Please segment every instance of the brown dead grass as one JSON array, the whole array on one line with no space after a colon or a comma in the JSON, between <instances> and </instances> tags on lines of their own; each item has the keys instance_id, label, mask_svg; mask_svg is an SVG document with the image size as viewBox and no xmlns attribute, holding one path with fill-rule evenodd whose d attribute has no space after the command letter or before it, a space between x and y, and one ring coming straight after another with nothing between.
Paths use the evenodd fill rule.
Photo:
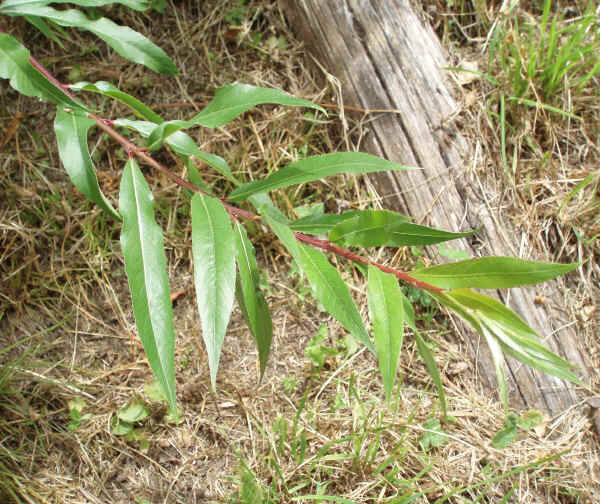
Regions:
<instances>
[{"instance_id":1,"label":"brown dead grass","mask_svg":"<svg viewBox=\"0 0 600 504\"><path fill-rule=\"evenodd\" d=\"M254 235L260 260L272 288L267 292L275 326L274 346L265 378L257 381L257 352L238 312L234 314L222 356L217 393L212 395L193 293L185 196L171 182L147 169L164 225L172 291L184 293L175 303L178 397L185 419L179 426L166 422L164 406L149 401L143 388L152 378L136 336L118 242L119 230L72 188L58 160L51 131L52 108L18 96L3 83L0 99L1 137L9 138L0 155L2 200L0 204L0 349L5 349L0 379L0 502L10 502L15 498L1 493L10 487L24 502L79 503L179 503L239 501L244 463L255 475L265 501L290 502L293 497L320 492L361 502L382 502L409 492L424 492L415 502L431 502L457 489L488 480L490 484L458 492L449 502L472 502L480 493L484 502L499 502L514 487L510 502L598 502L600 477L598 441L582 403L551 419L501 452L491 447L490 437L501 428L504 415L493 394L482 388L440 313L424 328L442 368L453 422L447 423L448 443L427 453L418 446L428 417L440 411L432 385L408 336L399 385L390 406L385 406L375 360L365 352L337 352L320 372L314 371L303 350L322 322L329 322L329 348L342 346L343 330L320 314L296 278L288 275L284 251L268 236ZM128 64L98 43L98 51L85 55L78 50L89 46L90 38L74 33L73 56L65 62L59 51L18 22L13 29L62 80L109 80L148 103L160 105L165 118L188 118L195 108L177 104L208 101L217 86L236 81L273 86L319 102L334 102L337 89L317 84L306 66L307 57L282 22L274 2L252 2L265 8L263 16L246 17L238 28L223 21L233 2L213 0L205 2L180 2L165 15L133 16L124 10L111 11L152 38L174 58L182 75L169 80ZM304 111L264 107L214 132L195 131L200 147L224 156L239 174L250 179L288 162L305 145L312 154L344 148L360 140L361 125L351 121L345 135L332 114L327 125L303 121ZM324 200L332 207L357 204L366 193L360 184L342 177L327 184L278 194L278 203L284 208ZM150 447L111 434L110 420L136 396L150 403L152 414L140 427ZM123 152L97 135L91 139L102 187L114 200L117 196ZM516 216L525 211L535 239L546 244L538 222L551 201L535 205L513 196ZM68 431L68 400L83 396L90 418L74 431ZM596 262L591 261L582 289L572 288L576 306L588 307ZM592 317L580 320L596 363L600 360ZM581 251L563 236L560 259L579 260ZM484 166L491 166L496 155L490 137L476 137L486 146ZM345 271L356 287L356 295L365 311L363 286L355 273ZM117 117L125 110L100 104L106 116ZM287 49L276 49L268 38L285 36ZM554 182L531 175L532 183L544 188ZM306 453L299 459L297 441L306 439ZM539 461L521 473L490 479ZM226 189L226 184L209 174L206 180ZM259 47L252 47L252 35L263 34ZM10 136L11 120L22 115ZM158 154L173 167L169 154Z\"/></svg>"}]
</instances>

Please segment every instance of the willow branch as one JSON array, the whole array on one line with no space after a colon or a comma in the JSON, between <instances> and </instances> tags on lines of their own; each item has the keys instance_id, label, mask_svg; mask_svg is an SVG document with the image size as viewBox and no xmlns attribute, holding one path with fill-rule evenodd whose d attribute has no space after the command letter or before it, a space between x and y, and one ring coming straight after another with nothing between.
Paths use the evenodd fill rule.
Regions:
<instances>
[{"instance_id":1,"label":"willow branch","mask_svg":"<svg viewBox=\"0 0 600 504\"><path fill-rule=\"evenodd\" d=\"M299 241L356 262L376 267L382 271L394 275L400 280L412 285L417 288L435 293L441 293L442 289L421 281L411 276L407 273L360 256L348 250L335 245L327 240L318 239L312 236L301 233L295 232L295 238ZM89 117L95 121L98 126L122 146L130 156L134 155L166 175L178 185L194 192L206 193L196 186L185 180L155 160L147 153L147 149L141 148L131 142L116 131L113 127L113 121L98 116L92 113L88 113ZM77 101L76 96L72 94L67 85L60 82L44 67L34 57L30 56L30 62L46 79L72 99ZM230 215L235 218L241 217L252 220L261 220L260 216L238 208L228 203L225 198L219 198Z\"/></svg>"}]
</instances>

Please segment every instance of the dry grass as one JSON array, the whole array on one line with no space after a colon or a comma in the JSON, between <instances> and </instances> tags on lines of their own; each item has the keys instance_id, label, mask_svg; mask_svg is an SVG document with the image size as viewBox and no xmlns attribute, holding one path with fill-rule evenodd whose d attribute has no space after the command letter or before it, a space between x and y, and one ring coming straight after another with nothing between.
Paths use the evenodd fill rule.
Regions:
<instances>
[{"instance_id":1,"label":"dry grass","mask_svg":"<svg viewBox=\"0 0 600 504\"><path fill-rule=\"evenodd\" d=\"M0 154L0 278L0 502L98 503L289 502L296 497L321 493L360 502L432 502L454 492L448 502L544 502L600 502L598 441L582 403L542 424L502 451L492 448L489 438L500 429L505 415L492 394L482 389L441 314L420 309L421 323L443 370L452 418L444 428L449 437L443 445L426 452L420 445L428 418L440 410L431 382L408 337L398 386L388 407L373 357L348 347L341 328L320 315L297 276L288 274L284 252L270 237L255 231L259 259L271 286L267 292L275 326L274 346L265 378L259 384L257 352L238 312L234 314L221 362L217 394L210 393L208 367L199 336L200 329L192 287L187 206L184 194L159 174L146 170L165 232L172 292L183 292L175 304L178 398L185 417L181 425L167 422L164 406L149 399L143 386L153 379L135 335L118 240L119 229L72 188L59 163L51 130L52 108L18 96L4 84L0 96L0 141L8 139ZM236 80L253 84L273 86L319 102L334 102L337 90L317 84L305 66L306 56L285 27L274 2L251 2L249 14L242 12L239 27L225 21L236 2L215 0L180 2L164 16L135 16L117 9L123 20L150 36L174 58L182 75L169 80L128 64L97 43L98 50L84 55L91 39L76 33L67 62L57 49L18 22L12 28L61 80L112 80L124 90L160 108L166 118L188 118L195 110L178 104L207 101L216 87ZM356 122L345 133L332 114L328 123L315 122L299 110L263 107L224 129L194 132L202 149L223 155L241 176L252 179L288 162L304 149L313 154L342 148L358 140ZM589 305L597 275L597 246L574 241L555 209L586 172L585 163L563 156L569 163L557 169L569 177L555 180L532 163L523 168L523 178L506 192L515 216L526 215L535 243L557 249L560 260L575 260L592 255L582 289L573 292L581 308ZM339 177L329 184L278 193L278 203L288 211L299 205L325 201L328 208L357 204L367 192L359 183ZM104 192L116 199L124 154L102 136L90 139ZM149 403L151 414L139 427L140 442L113 435L110 421L137 396ZM332 349L323 370L315 370L303 349L324 322L330 324L326 346ZM483 167L495 167L499 154L481 111L474 106L466 110L486 134L473 138L484 147ZM84 398L84 412L92 415L75 430L68 430L70 399ZM586 189L562 210L574 222L585 220ZM600 360L598 339L593 337L594 313L581 321L595 362ZM344 272L355 285L357 298L365 310L363 285L353 272ZM105 115L117 118L124 110L99 101ZM226 183L209 173L206 181L226 190ZM579 134L569 131L573 145L588 146ZM171 167L176 163L167 153L159 153ZM535 202L522 196L535 188ZM256 46L253 37L260 32L262 39Z\"/></svg>"}]
</instances>

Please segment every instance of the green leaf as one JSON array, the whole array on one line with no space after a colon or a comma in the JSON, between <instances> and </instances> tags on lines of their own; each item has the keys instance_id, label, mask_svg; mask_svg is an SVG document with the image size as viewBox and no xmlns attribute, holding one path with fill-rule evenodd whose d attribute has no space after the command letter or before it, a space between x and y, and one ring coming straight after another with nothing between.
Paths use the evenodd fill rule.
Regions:
<instances>
[{"instance_id":1,"label":"green leaf","mask_svg":"<svg viewBox=\"0 0 600 504\"><path fill-rule=\"evenodd\" d=\"M383 378L386 400L390 400L397 371L399 358L402 344L405 319L403 294L398 284L396 277L382 272L370 264L368 270L368 300L369 312L373 327L373 332L377 357L379 362L379 367Z\"/></svg>"},{"instance_id":2,"label":"green leaf","mask_svg":"<svg viewBox=\"0 0 600 504\"><path fill-rule=\"evenodd\" d=\"M160 13L164 13L164 12L166 5L166 0L150 0L150 4L152 9L155 10Z\"/></svg>"},{"instance_id":3,"label":"green leaf","mask_svg":"<svg viewBox=\"0 0 600 504\"><path fill-rule=\"evenodd\" d=\"M143 103L134 97L120 90L111 83L104 81L97 81L95 84L83 81L69 86L71 90L94 92L117 100L131 108L136 115L154 123L160 123L163 121L162 117L153 111Z\"/></svg>"},{"instance_id":4,"label":"green leaf","mask_svg":"<svg viewBox=\"0 0 600 504\"><path fill-rule=\"evenodd\" d=\"M37 97L51 102L58 105L62 105L83 110L88 110L83 104L75 101L41 75L29 60L30 52L11 36L0 32L0 78L9 79L10 86L21 94L31 97Z\"/></svg>"},{"instance_id":5,"label":"green leaf","mask_svg":"<svg viewBox=\"0 0 600 504\"><path fill-rule=\"evenodd\" d=\"M117 417L113 417L111 424L112 428L111 431L113 435L120 436L127 436L131 434L134 428L131 423L120 421Z\"/></svg>"},{"instance_id":6,"label":"green leaf","mask_svg":"<svg viewBox=\"0 0 600 504\"><path fill-rule=\"evenodd\" d=\"M144 390L146 394L151 401L161 402L162 401L168 401L164 393L163 389L157 379L152 381L152 382L144 384Z\"/></svg>"},{"instance_id":7,"label":"green leaf","mask_svg":"<svg viewBox=\"0 0 600 504\"><path fill-rule=\"evenodd\" d=\"M480 288L485 289L506 288L539 283L559 276L577 268L580 264L565 264L537 262L508 257L486 257L445 264L417 270L411 273L414 278L441 288Z\"/></svg>"},{"instance_id":8,"label":"green leaf","mask_svg":"<svg viewBox=\"0 0 600 504\"><path fill-rule=\"evenodd\" d=\"M133 159L129 159L123 172L121 183L119 206L123 221L121 241L125 262L125 267L133 302L133 310L139 335L144 347L150 365L156 377L162 386L172 411L177 412L176 403L174 369L174 333L172 307L163 242L162 231L154 220L154 206L152 193L137 164Z\"/></svg>"},{"instance_id":9,"label":"green leaf","mask_svg":"<svg viewBox=\"0 0 600 504\"><path fill-rule=\"evenodd\" d=\"M508 402L508 388L505 370L505 361L502 347L500 344L489 331L486 326L479 324L481 334L483 335L490 350L495 369L499 390L499 395L502 401L505 410L507 410L509 405Z\"/></svg>"},{"instance_id":10,"label":"green leaf","mask_svg":"<svg viewBox=\"0 0 600 504\"><path fill-rule=\"evenodd\" d=\"M119 221L120 216L109 202L100 189L92 160L89 153L87 139L89 129L95 125L95 121L89 118L86 114L75 111L67 112L64 108L58 106L54 126L61 160L73 184L89 199L95 203L104 211Z\"/></svg>"},{"instance_id":11,"label":"green leaf","mask_svg":"<svg viewBox=\"0 0 600 504\"><path fill-rule=\"evenodd\" d=\"M212 195L211 189L207 186L198 169L192 157L188 156L183 159L187 170L187 177L190 183L199 188L206 193ZM193 196L194 192L186 189L190 198Z\"/></svg>"},{"instance_id":12,"label":"green leaf","mask_svg":"<svg viewBox=\"0 0 600 504\"><path fill-rule=\"evenodd\" d=\"M23 16L27 21L34 26L45 36L59 45L63 50L65 49L64 45L60 39L57 35L48 25L43 19L36 16Z\"/></svg>"},{"instance_id":13,"label":"green leaf","mask_svg":"<svg viewBox=\"0 0 600 504\"><path fill-rule=\"evenodd\" d=\"M261 379L264 374L271 346L273 331L271 318L267 304L259 288L259 275L253 247L242 224L236 222L234 226L234 235L237 252L237 261L239 273L239 280L236 286L237 298L247 323L258 347Z\"/></svg>"},{"instance_id":14,"label":"green leaf","mask_svg":"<svg viewBox=\"0 0 600 504\"><path fill-rule=\"evenodd\" d=\"M505 420L504 426L492 439L492 443L493 447L497 449L501 449L505 448L517 440L518 436L518 431L517 427L518 417L513 413L509 413Z\"/></svg>"},{"instance_id":15,"label":"green leaf","mask_svg":"<svg viewBox=\"0 0 600 504\"><path fill-rule=\"evenodd\" d=\"M140 422L149 416L150 412L146 405L142 401L138 400L134 400L132 403L120 410L117 416L120 420L132 424L136 422Z\"/></svg>"},{"instance_id":16,"label":"green leaf","mask_svg":"<svg viewBox=\"0 0 600 504\"><path fill-rule=\"evenodd\" d=\"M157 72L169 75L177 75L177 68L170 58L157 46L145 37L127 26L121 26L106 18L101 18L97 20L90 20L78 10L70 9L60 11L44 5L20 4L14 2L8 6L5 1L0 8L0 14L15 16L33 15L45 18L61 26L70 26L90 31L103 40L119 54L133 62L142 64Z\"/></svg>"},{"instance_id":17,"label":"green leaf","mask_svg":"<svg viewBox=\"0 0 600 504\"><path fill-rule=\"evenodd\" d=\"M74 411L75 412L80 416L85 406L85 400L81 397L76 397L68 401L68 408L71 415Z\"/></svg>"},{"instance_id":18,"label":"green leaf","mask_svg":"<svg viewBox=\"0 0 600 504\"><path fill-rule=\"evenodd\" d=\"M305 348L305 355L309 358L313 365L317 370L321 370L325 363L326 358L329 356L337 355L340 351L324 344L328 338L328 328L326 324L321 324L319 328Z\"/></svg>"},{"instance_id":19,"label":"green leaf","mask_svg":"<svg viewBox=\"0 0 600 504\"><path fill-rule=\"evenodd\" d=\"M265 220L291 254L308 280L314 296L333 317L341 323L343 327L375 353L375 348L370 340L357 307L346 285L338 272L329 262L323 254L301 243L297 242L293 233L288 227L266 214Z\"/></svg>"},{"instance_id":20,"label":"green leaf","mask_svg":"<svg viewBox=\"0 0 600 504\"><path fill-rule=\"evenodd\" d=\"M393 170L412 169L369 154L358 152L343 152L326 154L310 157L291 164L275 172L263 179L245 184L233 191L227 198L231 201L237 203L247 200L249 196L257 193L269 191L283 187L318 180L330 176L342 173L353 173L360 174Z\"/></svg>"},{"instance_id":21,"label":"green leaf","mask_svg":"<svg viewBox=\"0 0 600 504\"><path fill-rule=\"evenodd\" d=\"M442 256L452 261L466 260L471 258L468 252L462 250L454 249L445 245L446 244L442 243L438 245L438 253Z\"/></svg>"},{"instance_id":22,"label":"green leaf","mask_svg":"<svg viewBox=\"0 0 600 504\"><path fill-rule=\"evenodd\" d=\"M225 125L248 110L260 104L274 104L298 107L305 107L318 110L326 115L326 111L322 107L307 100L296 98L282 91L276 89L259 87L243 84L232 84L218 89L213 99L199 114L192 118L191 122L205 127L214 128Z\"/></svg>"},{"instance_id":23,"label":"green leaf","mask_svg":"<svg viewBox=\"0 0 600 504\"><path fill-rule=\"evenodd\" d=\"M198 114L188 121L176 120L166 122L157 127L150 136L147 147L152 150L160 147L167 137L177 131L195 126L201 126L211 128L223 126L248 110L260 104L276 104L290 106L306 107L318 110L326 114L323 108L309 101L296 98L276 89L258 87L242 84L235 84L218 88L212 101Z\"/></svg>"},{"instance_id":24,"label":"green leaf","mask_svg":"<svg viewBox=\"0 0 600 504\"><path fill-rule=\"evenodd\" d=\"M496 339L504 352L530 366L550 374L579 384L580 380L570 371L577 368L541 345L537 333L512 311L495 299L467 289L459 289L448 292L447 295L464 308L470 311L472 316L477 319L478 323L475 327L480 332Z\"/></svg>"},{"instance_id":25,"label":"green leaf","mask_svg":"<svg viewBox=\"0 0 600 504\"><path fill-rule=\"evenodd\" d=\"M423 428L426 430L419 440L419 443L423 451L428 451L433 448L441 446L447 442L448 437L444 432L441 426L439 419L435 418L430 418L423 424Z\"/></svg>"},{"instance_id":26,"label":"green leaf","mask_svg":"<svg viewBox=\"0 0 600 504\"><path fill-rule=\"evenodd\" d=\"M329 240L334 242L343 243L347 245L366 246L366 247L383 245L391 240L391 230L396 226L407 223L411 218L386 210L368 210L357 213L352 217L344 220L332 228L329 234Z\"/></svg>"},{"instance_id":27,"label":"green leaf","mask_svg":"<svg viewBox=\"0 0 600 504\"><path fill-rule=\"evenodd\" d=\"M290 228L294 231L310 234L327 234L336 226L342 222L352 218L356 216L363 211L353 210L338 214L330 214L310 215L294 221L290 223Z\"/></svg>"},{"instance_id":28,"label":"green leaf","mask_svg":"<svg viewBox=\"0 0 600 504\"><path fill-rule=\"evenodd\" d=\"M99 7L112 4L121 4L138 11L143 11L148 9L150 5L146 0L5 0L0 7L0 13L4 8L15 7L19 7L24 5L31 6L42 6L50 4L54 4L67 3L84 7Z\"/></svg>"},{"instance_id":29,"label":"green leaf","mask_svg":"<svg viewBox=\"0 0 600 504\"><path fill-rule=\"evenodd\" d=\"M530 409L523 413L523 415L518 419L517 423L519 427L526 430L530 430L542 424L544 420L543 415L540 411L534 409Z\"/></svg>"},{"instance_id":30,"label":"green leaf","mask_svg":"<svg viewBox=\"0 0 600 504\"><path fill-rule=\"evenodd\" d=\"M229 166L225 160L219 156L201 151L191 137L184 132L178 131L166 139L166 144L177 153L186 156L195 156L203 161L233 183L239 186L239 182L232 174ZM114 121L115 125L135 130L144 137L148 137L152 131L156 124L148 121L135 121L124 119L119 119Z\"/></svg>"},{"instance_id":31,"label":"green leaf","mask_svg":"<svg viewBox=\"0 0 600 504\"><path fill-rule=\"evenodd\" d=\"M374 210L360 213L354 217L346 220L335 226L331 231L329 237L330 241L341 243L350 246L372 247L377 246L393 246L428 245L459 238L473 234L473 232L459 233L452 233L407 222L408 217L385 210Z\"/></svg>"},{"instance_id":32,"label":"green leaf","mask_svg":"<svg viewBox=\"0 0 600 504\"><path fill-rule=\"evenodd\" d=\"M193 197L191 203L192 227L192 248L194 267L194 278L198 307L202 325L202 335L208 354L212 388L216 388L216 380L221 350L232 309L236 284L235 251L234 239L229 216L220 200L197 192Z\"/></svg>"},{"instance_id":33,"label":"green leaf","mask_svg":"<svg viewBox=\"0 0 600 504\"><path fill-rule=\"evenodd\" d=\"M444 419L448 419L447 412L447 406L443 384L437 364L433 355L427 344L423 339L418 331L414 328L414 333L418 352L423 360L430 375L437 389L444 417Z\"/></svg>"}]
</instances>

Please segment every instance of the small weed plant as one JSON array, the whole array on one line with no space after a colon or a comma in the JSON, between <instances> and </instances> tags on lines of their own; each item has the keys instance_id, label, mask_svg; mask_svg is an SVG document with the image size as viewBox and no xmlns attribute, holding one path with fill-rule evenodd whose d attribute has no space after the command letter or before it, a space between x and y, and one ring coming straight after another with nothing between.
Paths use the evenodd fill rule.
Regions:
<instances>
[{"instance_id":1,"label":"small weed plant","mask_svg":"<svg viewBox=\"0 0 600 504\"><path fill-rule=\"evenodd\" d=\"M508 403L503 356L509 355L532 367L573 382L579 382L571 365L544 347L537 333L502 303L473 289L496 289L535 284L574 270L579 265L543 263L507 257L465 259L406 272L370 259L365 250L376 247L416 247L437 244L474 234L450 232L415 224L409 217L385 210L348 211L338 214L309 212L293 221L278 208L269 195L277 190L341 174L357 174L414 169L361 152L336 152L301 158L261 179L244 183L236 177L225 159L214 153L203 152L186 130L221 127L252 108L264 104L304 107L325 115L320 106L273 89L234 84L218 89L210 103L191 119L167 121L141 101L107 82L62 84L41 65L22 43L7 33L0 33L0 74L18 93L56 104L55 130L59 155L70 179L77 189L111 217L122 222L121 243L137 329L149 363L175 418L177 414L174 355L175 332L162 229L155 220L154 197L137 161L150 165L186 190L189 200L194 283L213 390L216 385L220 356L235 299L257 344L261 377L267 365L273 336L271 317L263 291L254 249L245 226L274 233L290 254L300 272L307 278L315 298L349 333L377 357L387 399L392 395L406 327L412 329L418 349L436 386L444 419L447 414L442 380L430 348L416 328L413 306L398 282L410 287L410 299L427 307L430 299L450 309L480 333L492 350L502 402ZM178 69L164 52L139 33L101 17L91 18L77 9L56 9L49 4L62 4L62 0L5 0L0 6L0 16L22 17L60 45L64 27L76 27L96 34L122 56L158 72L174 76ZM125 150L117 208L101 191L87 141L91 128L99 128ZM366 278L370 333L344 280L325 254L330 254L356 265ZM137 425L148 413L136 403L121 411L111 428L118 433L144 442ZM90 92L129 106L134 117L106 118L87 105L83 97ZM164 1L126 0L112 2L101 0L72 0L68 3L87 8L119 3L137 10L164 9ZM179 156L187 168L187 179L181 178L154 158L150 153L166 147ZM200 159L227 181L233 190L221 195L208 185L194 162ZM326 348L319 339L313 341L311 358L321 367L326 359ZM550 95L563 77L548 70L546 83ZM82 405L72 405L73 428L85 420ZM133 130L147 140L142 147L131 142L125 132ZM255 493L250 473L244 473L245 491ZM514 91L515 100L525 100L528 85ZM302 433L291 430L299 440L295 453L302 457ZM525 65L537 77L539 59ZM547 30L557 30L546 15ZM431 436L422 442L432 444L437 440Z\"/></svg>"}]
</instances>

